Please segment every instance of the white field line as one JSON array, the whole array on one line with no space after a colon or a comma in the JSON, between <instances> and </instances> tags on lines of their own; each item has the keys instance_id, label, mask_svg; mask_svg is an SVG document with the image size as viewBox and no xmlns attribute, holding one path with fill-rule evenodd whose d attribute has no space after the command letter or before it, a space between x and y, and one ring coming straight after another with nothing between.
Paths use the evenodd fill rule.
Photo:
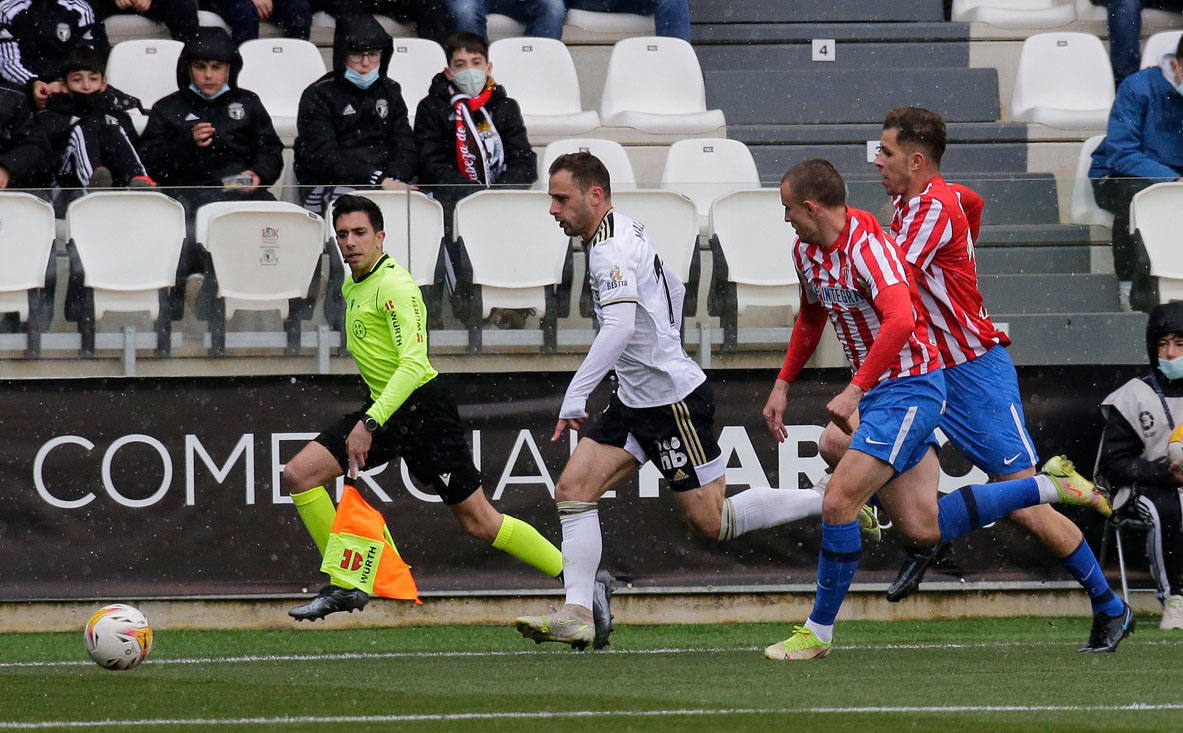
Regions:
<instances>
[{"instance_id":1,"label":"white field line","mask_svg":"<svg viewBox=\"0 0 1183 733\"><path fill-rule=\"evenodd\" d=\"M307 654L246 655L214 657L156 658L146 661L144 665L191 665L237 663L302 662L398 659L481 658L535 656L544 653L537 649L514 651L437 651L397 652L359 652ZM1073 647L1072 642L1056 641L1032 641L1019 643L1008 642L952 643L898 643L847 645L835 646L838 651L928 650L979 648ZM639 656L707 653L711 654L762 651L762 646L741 647L682 647L620 650L610 649L596 651L595 655ZM43 668L89 666L93 663L85 660L0 662L0 669L17 668ZM1183 640L1162 640L1137 642L1137 646L1183 646Z\"/></svg>"},{"instance_id":2,"label":"white field line","mask_svg":"<svg viewBox=\"0 0 1183 733\"><path fill-rule=\"evenodd\" d=\"M245 717L241 718L135 719L91 721L73 720L27 722L0 722L0 729L40 729L150 726L256 726L261 725L356 724L483 721L488 720L536 720L649 718L674 716L719 717L738 715L863 714L923 714L982 713L1155 712L1183 710L1183 703L1140 703L1125 705L1008 705L896 706L712 709L681 709L638 711L599 711L583 710L556 712L523 711L519 712L335 716Z\"/></svg>"}]
</instances>

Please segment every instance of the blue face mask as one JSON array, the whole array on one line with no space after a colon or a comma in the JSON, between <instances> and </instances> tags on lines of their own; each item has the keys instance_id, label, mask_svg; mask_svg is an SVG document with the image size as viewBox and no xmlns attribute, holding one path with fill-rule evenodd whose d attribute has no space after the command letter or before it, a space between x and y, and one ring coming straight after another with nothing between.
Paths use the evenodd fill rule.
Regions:
<instances>
[{"instance_id":1,"label":"blue face mask","mask_svg":"<svg viewBox=\"0 0 1183 733\"><path fill-rule=\"evenodd\" d=\"M1158 370L1169 380L1175 380L1183 378L1183 355L1174 359L1164 359L1160 358L1158 362Z\"/></svg>"},{"instance_id":2,"label":"blue face mask","mask_svg":"<svg viewBox=\"0 0 1183 733\"><path fill-rule=\"evenodd\" d=\"M344 78L362 90L366 90L375 83L379 76L379 70L375 69L363 75L352 69L347 69L344 73Z\"/></svg>"},{"instance_id":3,"label":"blue face mask","mask_svg":"<svg viewBox=\"0 0 1183 733\"><path fill-rule=\"evenodd\" d=\"M218 91L211 95L206 95L199 90L195 84L191 83L189 89L205 99L210 100L217 98L229 90L230 88L228 84L224 84Z\"/></svg>"}]
</instances>

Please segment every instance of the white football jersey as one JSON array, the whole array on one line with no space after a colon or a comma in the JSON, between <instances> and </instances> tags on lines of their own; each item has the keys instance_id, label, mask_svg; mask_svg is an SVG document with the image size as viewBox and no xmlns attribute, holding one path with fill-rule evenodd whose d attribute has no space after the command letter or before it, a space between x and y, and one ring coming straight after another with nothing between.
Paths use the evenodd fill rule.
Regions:
<instances>
[{"instance_id":1,"label":"white football jersey","mask_svg":"<svg viewBox=\"0 0 1183 733\"><path fill-rule=\"evenodd\" d=\"M705 380L705 374L683 349L680 336L685 286L661 261L644 225L611 209L605 216L594 236L584 245L589 247L589 276L597 318L610 304L631 301L637 303L634 334L615 365L619 385L617 393L623 404L632 407L651 407L672 404L683 399Z\"/></svg>"}]
</instances>

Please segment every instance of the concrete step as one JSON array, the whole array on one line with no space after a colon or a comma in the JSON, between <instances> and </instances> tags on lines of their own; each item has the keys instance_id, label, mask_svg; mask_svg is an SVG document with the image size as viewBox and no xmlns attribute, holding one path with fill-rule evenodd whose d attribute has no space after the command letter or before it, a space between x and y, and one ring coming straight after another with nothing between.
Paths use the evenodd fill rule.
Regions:
<instances>
[{"instance_id":1,"label":"concrete step","mask_svg":"<svg viewBox=\"0 0 1183 733\"><path fill-rule=\"evenodd\" d=\"M768 185L778 184L784 174L792 165L811 158L823 158L829 161L850 181L878 175L868 161L867 141L879 142L877 133L858 144L749 145L762 180ZM942 168L950 179L964 182L972 187L976 182L970 177L979 177L980 171L1009 174L1012 178L1027 175L1028 159L1028 145L1024 142L981 144L950 144L942 163ZM882 196L882 187L876 182L878 193Z\"/></svg>"},{"instance_id":2,"label":"concrete step","mask_svg":"<svg viewBox=\"0 0 1183 733\"><path fill-rule=\"evenodd\" d=\"M979 286L986 305L990 312L1004 319L1009 314L1066 313L1079 314L1111 313L1118 311L1116 278L1109 274L1063 273L1039 273L1025 274L979 274Z\"/></svg>"},{"instance_id":3,"label":"concrete step","mask_svg":"<svg viewBox=\"0 0 1183 733\"><path fill-rule=\"evenodd\" d=\"M1089 274L1091 264L1088 246L1063 245L1059 246L1032 246L976 246L975 251L976 267L980 279L988 275L1037 273L1058 274Z\"/></svg>"},{"instance_id":4,"label":"concrete step","mask_svg":"<svg viewBox=\"0 0 1183 733\"><path fill-rule=\"evenodd\" d=\"M1000 327L1005 326L1013 342L1009 351L1016 364L1028 365L1098 364L1111 365L1125 364L1146 365L1145 329L1147 317L1145 313L1094 313L1090 314L1036 314L1001 316L994 320ZM1112 386L1098 386L1098 398Z\"/></svg>"},{"instance_id":5,"label":"concrete step","mask_svg":"<svg viewBox=\"0 0 1183 733\"><path fill-rule=\"evenodd\" d=\"M773 144L865 144L866 140L880 140L883 119L888 110L884 110L877 121L863 123L808 125L774 124L728 125L728 136L750 145ZM947 143L953 145L975 143L1029 143L1028 125L1016 123L992 122L949 122L947 126ZM951 152L947 151L942 165L947 165Z\"/></svg>"},{"instance_id":6,"label":"concrete step","mask_svg":"<svg viewBox=\"0 0 1183 733\"><path fill-rule=\"evenodd\" d=\"M842 44L872 42L927 44L944 41L968 41L970 37L968 24L947 22L892 22L870 23L863 22L833 23L828 22L810 23L760 22L746 23L706 23L692 25L691 40L696 45L718 43L756 43L809 42L813 39L834 39L837 43L837 53L843 53ZM807 4L785 2L784 6L795 9ZM809 3L814 7L822 7L823 3ZM894 3L876 3L886 7ZM731 3L739 7L744 3Z\"/></svg>"},{"instance_id":7,"label":"concrete step","mask_svg":"<svg viewBox=\"0 0 1183 733\"><path fill-rule=\"evenodd\" d=\"M786 23L853 22L860 23L894 21L918 21L939 22L944 20L942 0L914 0L902 3L877 0L843 0L825 3L786 2L782 0L746 0L740 3L733 0L694 0L691 4L691 23Z\"/></svg>"},{"instance_id":8,"label":"concrete step","mask_svg":"<svg viewBox=\"0 0 1183 733\"><path fill-rule=\"evenodd\" d=\"M752 45L725 44L696 46L696 51L702 71L746 71L775 68L789 70L809 70L892 68L905 69L928 68L967 68L969 64L969 45L961 40L926 44L868 42L837 44L825 57L826 61L813 61L813 44L807 40L801 42Z\"/></svg>"},{"instance_id":9,"label":"concrete step","mask_svg":"<svg viewBox=\"0 0 1183 733\"><path fill-rule=\"evenodd\" d=\"M1019 174L993 173L965 173L957 176L949 175L949 179L963 183L976 191L984 198L983 225L991 224L1060 226L1055 177L1050 174L1027 173ZM858 179L866 174L859 173L854 176L847 176L848 202L855 207L875 211L884 204L886 197L877 175L874 180ZM863 164L864 170L870 166Z\"/></svg>"}]
</instances>

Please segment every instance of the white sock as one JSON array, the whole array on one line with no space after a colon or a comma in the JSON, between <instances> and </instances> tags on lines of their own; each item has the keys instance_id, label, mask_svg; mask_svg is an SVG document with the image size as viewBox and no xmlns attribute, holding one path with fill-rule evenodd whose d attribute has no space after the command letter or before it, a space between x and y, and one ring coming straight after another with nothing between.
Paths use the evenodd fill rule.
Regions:
<instances>
[{"instance_id":1,"label":"white sock","mask_svg":"<svg viewBox=\"0 0 1183 733\"><path fill-rule=\"evenodd\" d=\"M1060 502L1060 496L1059 491L1054 481L1048 476L1041 474L1037 474L1034 478L1039 489L1040 499L1040 504L1055 503Z\"/></svg>"},{"instance_id":2,"label":"white sock","mask_svg":"<svg viewBox=\"0 0 1183 733\"><path fill-rule=\"evenodd\" d=\"M732 512L732 525L722 539L731 539L755 530L779 525L807 517L822 515L822 495L810 489L775 489L767 487L753 487L724 500L730 503ZM725 509L724 516L729 515Z\"/></svg>"},{"instance_id":3,"label":"white sock","mask_svg":"<svg viewBox=\"0 0 1183 733\"><path fill-rule=\"evenodd\" d=\"M833 632L833 625L824 625L818 624L811 619L805 622L804 626L815 634L820 641L827 643L832 642Z\"/></svg>"},{"instance_id":4,"label":"white sock","mask_svg":"<svg viewBox=\"0 0 1183 733\"><path fill-rule=\"evenodd\" d=\"M579 502L559 502L562 533L562 547L564 584L566 593L566 604L591 609L595 578L602 554L602 538L596 505Z\"/></svg>"}]
</instances>

